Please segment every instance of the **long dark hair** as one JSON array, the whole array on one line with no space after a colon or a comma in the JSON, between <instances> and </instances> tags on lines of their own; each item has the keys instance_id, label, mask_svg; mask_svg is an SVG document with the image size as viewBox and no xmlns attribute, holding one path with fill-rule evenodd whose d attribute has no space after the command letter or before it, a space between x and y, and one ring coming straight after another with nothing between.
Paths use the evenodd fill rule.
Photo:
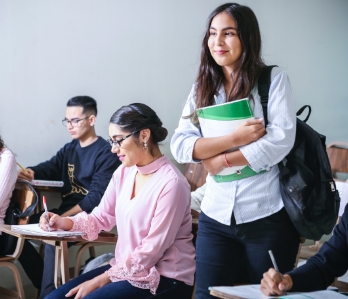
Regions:
<instances>
[{"instance_id":1,"label":"long dark hair","mask_svg":"<svg viewBox=\"0 0 348 299\"><path fill-rule=\"evenodd\" d=\"M227 97L227 102L244 98L249 96L253 88L256 83L262 69L265 65L261 57L261 37L258 22L254 13L249 7L233 3L226 3L216 8L208 17L206 31L202 44L201 51L201 60L195 88L196 108L200 108L210 106L214 103L214 96L225 78L221 67L216 63L211 54L208 45L208 41L210 33L210 28L212 20L215 16L223 12L227 12L236 22L238 36L242 45L242 54L236 65L232 78L232 86ZM193 116L193 120L197 122L197 117L195 113L189 117Z\"/></svg>"},{"instance_id":2,"label":"long dark hair","mask_svg":"<svg viewBox=\"0 0 348 299\"><path fill-rule=\"evenodd\" d=\"M5 146L5 145L0 135L0 152Z\"/></svg>"},{"instance_id":3,"label":"long dark hair","mask_svg":"<svg viewBox=\"0 0 348 299\"><path fill-rule=\"evenodd\" d=\"M155 111L148 106L144 104L140 103L135 103L125 106L123 106L114 113L110 119L110 123L116 124L120 127L122 131L133 133L132 138L133 137L137 144L139 144L138 138L141 130L145 129L149 129L151 132L151 136L149 142L149 151L151 155L153 155L152 148L152 144L157 145L167 137L168 132L166 128L162 127L162 122L157 115Z\"/></svg>"}]
</instances>

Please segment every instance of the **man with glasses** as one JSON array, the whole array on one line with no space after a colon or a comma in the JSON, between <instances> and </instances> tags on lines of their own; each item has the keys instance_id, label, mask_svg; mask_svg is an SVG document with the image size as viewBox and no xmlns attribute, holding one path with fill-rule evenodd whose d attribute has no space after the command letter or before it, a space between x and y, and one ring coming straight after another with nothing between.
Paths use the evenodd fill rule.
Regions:
<instances>
[{"instance_id":1,"label":"man with glasses","mask_svg":"<svg viewBox=\"0 0 348 299\"><path fill-rule=\"evenodd\" d=\"M57 209L50 209L51 212L64 216L71 216L83 211L89 213L98 205L115 170L121 164L117 156L111 152L111 148L107 141L96 135L94 126L96 121L97 109L96 101L92 98L87 96L78 96L68 100L66 111L66 115L62 122L67 129L73 140L58 151L56 155L49 160L32 167L28 167L25 171L19 171L18 177L29 181L34 179L43 180L56 180L65 182L62 188L62 202ZM54 282L54 262L55 250L54 246L48 245L45 246L45 254L44 265L41 257L30 243L26 241L21 255L19 259L25 271L35 287L41 290L39 298L43 298L50 292L55 289ZM42 213L35 214L30 217L30 223L38 223ZM49 208L50 204L49 198L47 203Z\"/></svg>"}]
</instances>

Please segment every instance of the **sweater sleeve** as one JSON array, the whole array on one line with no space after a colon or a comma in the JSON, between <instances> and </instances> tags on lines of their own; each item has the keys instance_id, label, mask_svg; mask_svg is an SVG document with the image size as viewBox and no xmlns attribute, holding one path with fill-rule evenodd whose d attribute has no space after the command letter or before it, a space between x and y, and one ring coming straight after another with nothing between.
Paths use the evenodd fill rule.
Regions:
<instances>
[{"instance_id":1,"label":"sweater sleeve","mask_svg":"<svg viewBox=\"0 0 348 299\"><path fill-rule=\"evenodd\" d=\"M32 169L34 172L34 179L43 180L62 180L62 168L67 145L66 145L58 151L55 156L54 156L49 160L41 163L36 166L29 166L28 168Z\"/></svg>"},{"instance_id":2,"label":"sweater sleeve","mask_svg":"<svg viewBox=\"0 0 348 299\"><path fill-rule=\"evenodd\" d=\"M196 125L192 123L191 119L185 117L192 114L196 109L194 93L194 84L189 95L186 103L183 110L182 115L179 121L179 124L172 137L170 146L172 154L178 163L193 163L202 162L199 160L193 160L193 151L195 143L198 139L203 137L200 128Z\"/></svg>"},{"instance_id":3,"label":"sweater sleeve","mask_svg":"<svg viewBox=\"0 0 348 299\"><path fill-rule=\"evenodd\" d=\"M347 228L348 220L348 206L347 204L345 211L339 224L335 227L333 235L328 242L325 242L318 253L311 258L302 266L293 270L288 273L291 277L293 281L293 287L290 291L311 291L325 289L334 281L335 277L341 277L348 269L348 232Z\"/></svg>"},{"instance_id":4,"label":"sweater sleeve","mask_svg":"<svg viewBox=\"0 0 348 299\"><path fill-rule=\"evenodd\" d=\"M97 159L95 165L95 169L89 189L88 194L78 203L82 210L90 213L100 202L109 183L113 173L118 167L121 163L116 155L110 152L110 148L105 146L103 150Z\"/></svg>"}]
</instances>

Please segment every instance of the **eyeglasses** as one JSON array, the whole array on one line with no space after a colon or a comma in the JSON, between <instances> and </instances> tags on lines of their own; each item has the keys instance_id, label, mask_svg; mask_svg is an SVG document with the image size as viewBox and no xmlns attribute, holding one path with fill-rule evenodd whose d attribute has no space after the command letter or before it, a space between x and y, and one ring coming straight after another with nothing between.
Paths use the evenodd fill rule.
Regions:
<instances>
[{"instance_id":1,"label":"eyeglasses","mask_svg":"<svg viewBox=\"0 0 348 299\"><path fill-rule=\"evenodd\" d=\"M69 124L73 127L77 127L79 124L79 122L90 117L91 116L87 116L87 117L80 119L74 119L70 120L66 119L66 118L62 120L62 124L65 126L67 126Z\"/></svg>"},{"instance_id":2,"label":"eyeglasses","mask_svg":"<svg viewBox=\"0 0 348 299\"><path fill-rule=\"evenodd\" d=\"M120 148L122 142L129 137L135 133L132 133L119 140L115 140L109 139L107 140L112 147L115 146L116 148Z\"/></svg>"}]
</instances>

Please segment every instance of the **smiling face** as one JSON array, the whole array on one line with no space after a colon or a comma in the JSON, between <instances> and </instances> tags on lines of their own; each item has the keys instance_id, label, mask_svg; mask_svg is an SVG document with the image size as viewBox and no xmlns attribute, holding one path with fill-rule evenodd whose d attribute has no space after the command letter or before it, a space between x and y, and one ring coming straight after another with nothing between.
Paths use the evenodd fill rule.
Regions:
<instances>
[{"instance_id":1,"label":"smiling face","mask_svg":"<svg viewBox=\"0 0 348 299\"><path fill-rule=\"evenodd\" d=\"M136 165L140 165L144 158L144 153L141 142L138 144L132 135L122 141L120 146L113 145L111 151L117 155L122 163L125 167L130 167ZM119 141L124 138L130 134L130 132L126 132L122 131L118 125L110 123L109 128L109 133L110 139Z\"/></svg>"},{"instance_id":2,"label":"smiling face","mask_svg":"<svg viewBox=\"0 0 348 299\"><path fill-rule=\"evenodd\" d=\"M209 32L208 46L211 54L216 63L226 70L229 74L232 73L235 67L236 63L240 58L242 54L243 50L241 42L238 36L237 29L237 25L234 19L225 11L215 16L212 21Z\"/></svg>"}]
</instances>

